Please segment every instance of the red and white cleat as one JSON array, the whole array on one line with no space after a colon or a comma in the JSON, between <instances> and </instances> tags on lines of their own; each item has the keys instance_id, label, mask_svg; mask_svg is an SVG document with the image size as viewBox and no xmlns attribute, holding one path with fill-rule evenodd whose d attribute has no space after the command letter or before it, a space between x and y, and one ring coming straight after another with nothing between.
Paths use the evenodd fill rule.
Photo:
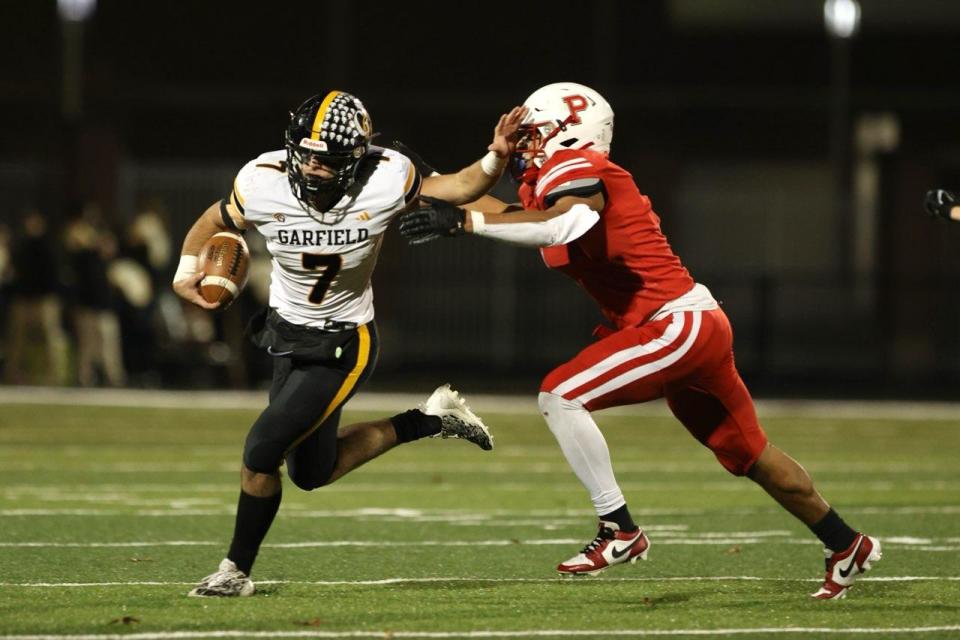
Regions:
<instances>
[{"instance_id":1,"label":"red and white cleat","mask_svg":"<svg viewBox=\"0 0 960 640\"><path fill-rule=\"evenodd\" d=\"M634 563L639 559L645 560L650 546L650 541L641 528L631 532L620 531L617 523L600 521L597 537L584 547L579 554L558 565L557 570L561 575L573 576L580 575L595 575L614 565L628 562Z\"/></svg>"},{"instance_id":2,"label":"red and white cleat","mask_svg":"<svg viewBox=\"0 0 960 640\"><path fill-rule=\"evenodd\" d=\"M827 600L844 598L857 576L871 569L873 563L878 561L882 558L881 546L878 539L858 533L852 544L846 549L840 552L834 552L825 548L826 575L824 583L817 592L810 595L815 598Z\"/></svg>"}]
</instances>

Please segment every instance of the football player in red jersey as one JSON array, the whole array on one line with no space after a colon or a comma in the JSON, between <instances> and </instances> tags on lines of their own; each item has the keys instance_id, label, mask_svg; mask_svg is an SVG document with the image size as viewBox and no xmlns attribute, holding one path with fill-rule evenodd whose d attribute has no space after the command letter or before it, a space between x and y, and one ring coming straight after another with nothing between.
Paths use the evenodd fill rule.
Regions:
<instances>
[{"instance_id":1,"label":"football player in red jersey","mask_svg":"<svg viewBox=\"0 0 960 640\"><path fill-rule=\"evenodd\" d=\"M850 528L817 492L805 468L769 442L756 416L753 401L734 364L731 324L707 288L695 282L667 242L649 198L640 192L629 173L609 160L614 114L608 102L596 91L575 83L556 83L537 90L523 103L528 112L518 138L513 167L522 203L510 206L485 196L468 211L436 199L401 218L401 232L414 243L468 232L515 244L539 247L546 265L570 276L597 302L612 328L599 327L596 341L544 377L539 394L539 406L570 465L588 491L600 520L598 536L557 568L562 575L596 574L613 565L645 558L651 542L633 520L613 472L607 445L590 412L665 397L672 412L694 437L710 449L730 473L751 478L817 535L826 547L827 575L815 598L842 598L856 577L881 557L879 541Z\"/></svg>"}]
</instances>

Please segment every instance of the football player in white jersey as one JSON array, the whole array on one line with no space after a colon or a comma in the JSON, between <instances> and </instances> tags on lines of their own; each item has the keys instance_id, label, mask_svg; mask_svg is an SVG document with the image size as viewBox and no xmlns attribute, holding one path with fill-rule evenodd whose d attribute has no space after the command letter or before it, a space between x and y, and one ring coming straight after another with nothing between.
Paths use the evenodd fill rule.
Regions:
<instances>
[{"instance_id":1,"label":"football player in white jersey","mask_svg":"<svg viewBox=\"0 0 960 640\"><path fill-rule=\"evenodd\" d=\"M309 98L293 113L285 135L285 149L264 153L241 169L228 196L208 208L187 233L173 287L179 296L205 309L217 308L200 297L199 284L205 274L196 272L198 251L211 236L225 230L242 231L253 227L264 236L273 261L269 307L251 321L251 339L274 357L274 373L269 404L250 429L244 448L240 493L233 538L225 560L189 594L196 596L250 596L255 590L249 576L260 546L282 501L279 467L285 462L291 482L306 491L325 485L398 444L426 437L464 438L489 451L493 440L481 420L469 410L462 398L446 384L437 389L422 407L386 419L338 428L342 407L372 372L379 351L370 280L385 232L392 220L420 197L467 203L487 192L497 181L513 150L511 141L526 112L519 107L500 118L486 156L455 174L420 176L411 159L394 150L372 146L372 120L360 100L346 92L332 91Z\"/></svg>"}]
</instances>

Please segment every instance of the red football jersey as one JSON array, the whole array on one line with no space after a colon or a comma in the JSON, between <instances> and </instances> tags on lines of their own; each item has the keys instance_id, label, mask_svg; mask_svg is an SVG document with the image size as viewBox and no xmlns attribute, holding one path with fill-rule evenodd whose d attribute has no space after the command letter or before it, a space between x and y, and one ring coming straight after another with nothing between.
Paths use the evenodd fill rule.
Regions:
<instances>
[{"instance_id":1,"label":"red football jersey","mask_svg":"<svg viewBox=\"0 0 960 640\"><path fill-rule=\"evenodd\" d=\"M606 203L599 220L587 233L569 244L544 248L540 251L547 266L569 275L597 301L606 317L618 328L643 324L664 304L688 292L695 283L661 231L659 218L654 212L649 198L640 193L629 173L609 160L604 154L587 150L562 150L557 152L541 167L536 184L523 184L518 193L525 209L545 210L545 200L550 193L568 182L588 178L600 179L604 185Z\"/></svg>"}]
</instances>

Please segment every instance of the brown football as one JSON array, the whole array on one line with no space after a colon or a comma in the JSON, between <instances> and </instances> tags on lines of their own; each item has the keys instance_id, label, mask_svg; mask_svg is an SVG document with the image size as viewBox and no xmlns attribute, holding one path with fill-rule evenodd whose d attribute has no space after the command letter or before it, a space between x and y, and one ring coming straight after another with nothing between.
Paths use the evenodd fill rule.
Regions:
<instances>
[{"instance_id":1,"label":"brown football","mask_svg":"<svg viewBox=\"0 0 960 640\"><path fill-rule=\"evenodd\" d=\"M224 309L234 301L246 283L249 269L249 252L245 242L240 235L228 232L220 232L211 237L202 247L198 258L197 271L201 271L205 274L200 284L200 291L204 299L211 303L220 302L220 309Z\"/></svg>"}]
</instances>

